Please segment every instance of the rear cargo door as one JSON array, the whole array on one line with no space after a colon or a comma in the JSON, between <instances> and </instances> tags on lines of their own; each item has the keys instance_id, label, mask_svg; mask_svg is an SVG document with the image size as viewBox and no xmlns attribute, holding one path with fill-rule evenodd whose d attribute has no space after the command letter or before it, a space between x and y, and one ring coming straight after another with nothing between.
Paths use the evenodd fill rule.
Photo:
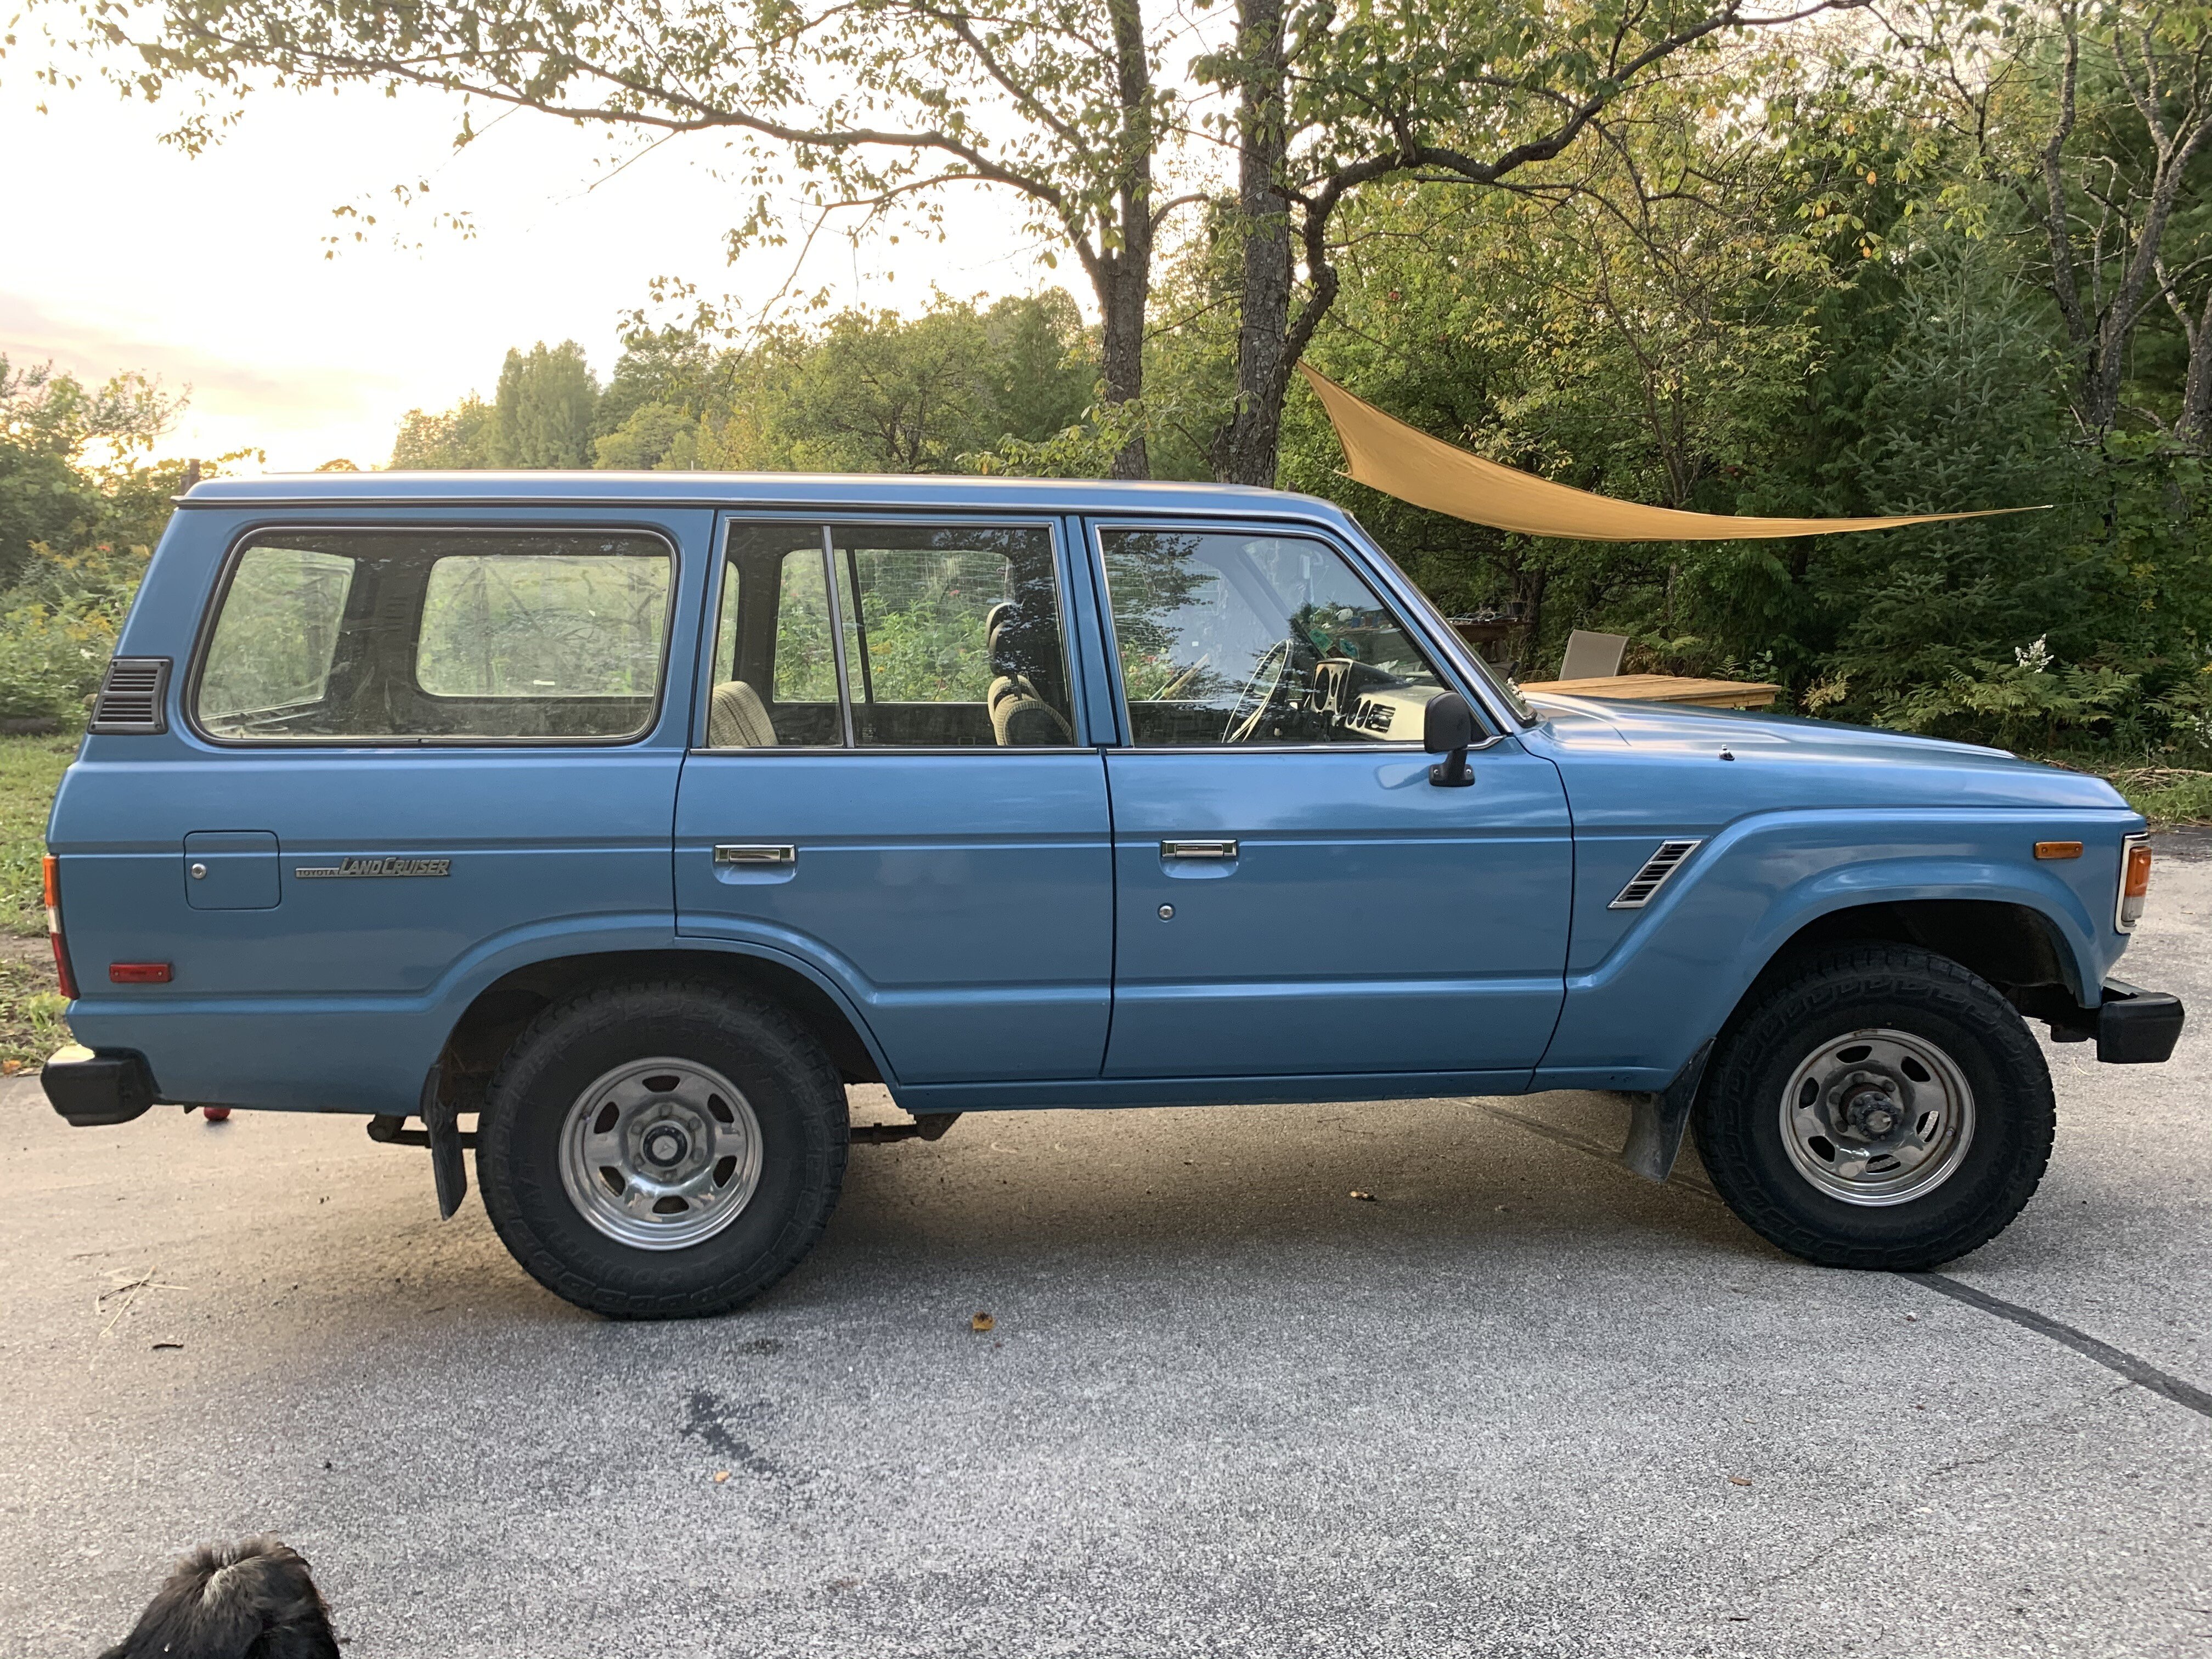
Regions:
<instances>
[{"instance_id":1,"label":"rear cargo door","mask_svg":"<svg viewBox=\"0 0 2212 1659\"><path fill-rule=\"evenodd\" d=\"M374 1042L377 1021L334 1017L420 1005L451 977L549 934L575 951L665 945L673 926L667 852L690 693L689 649L671 679L672 642L696 639L697 608L679 571L684 556L703 557L712 515L702 513L644 524L568 514L532 523L325 524L252 531L226 552L197 653L180 659L171 728L158 736L94 736L57 806L66 919L87 1022L127 1012L136 1032L164 1007L198 1024L166 1045L160 1083L170 1094L266 1104L251 1079L289 1063L224 1045L227 1013L327 1003L332 1033ZM380 1068L384 1055L331 1054L317 1063L345 1097L352 1067ZM111 963L171 963L167 985L112 983Z\"/></svg>"}]
</instances>

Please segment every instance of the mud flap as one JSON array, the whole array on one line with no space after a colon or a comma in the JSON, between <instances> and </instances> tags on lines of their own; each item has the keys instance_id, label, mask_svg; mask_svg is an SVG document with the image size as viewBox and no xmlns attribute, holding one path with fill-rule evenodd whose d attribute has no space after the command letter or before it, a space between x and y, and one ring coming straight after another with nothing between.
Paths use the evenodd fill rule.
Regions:
<instances>
[{"instance_id":1,"label":"mud flap","mask_svg":"<svg viewBox=\"0 0 2212 1659\"><path fill-rule=\"evenodd\" d=\"M455 1214L467 1194L468 1183L456 1109L441 1098L441 1064L434 1064L425 1079L419 1111L425 1126L441 1220Z\"/></svg>"},{"instance_id":2,"label":"mud flap","mask_svg":"<svg viewBox=\"0 0 2212 1659\"><path fill-rule=\"evenodd\" d=\"M1665 1183L1677 1159L1689 1116L1712 1046L1710 1039L1701 1046L1664 1091L1635 1096L1628 1133L1620 1159L1627 1169L1656 1182Z\"/></svg>"}]
</instances>

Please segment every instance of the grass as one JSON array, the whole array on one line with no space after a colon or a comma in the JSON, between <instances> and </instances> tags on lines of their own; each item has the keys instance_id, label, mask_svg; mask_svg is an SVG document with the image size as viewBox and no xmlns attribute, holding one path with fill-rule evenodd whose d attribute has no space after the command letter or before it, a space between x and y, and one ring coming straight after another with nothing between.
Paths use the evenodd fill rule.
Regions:
<instances>
[{"instance_id":1,"label":"grass","mask_svg":"<svg viewBox=\"0 0 2212 1659\"><path fill-rule=\"evenodd\" d=\"M2113 772L2107 775L2131 805L2150 820L2156 829L2185 824L2212 823L2212 772L2166 768L2141 768Z\"/></svg>"},{"instance_id":2,"label":"grass","mask_svg":"<svg viewBox=\"0 0 2212 1659\"><path fill-rule=\"evenodd\" d=\"M0 940L0 1075L12 1075L40 1063L49 1054L73 1039L62 1018L65 1002L59 994L51 960L42 943L16 949L15 940Z\"/></svg>"},{"instance_id":3,"label":"grass","mask_svg":"<svg viewBox=\"0 0 2212 1659\"><path fill-rule=\"evenodd\" d=\"M0 737L0 1074L12 1074L34 1066L71 1038L61 1018L64 1005L43 939L45 929L40 867L48 807L61 775L76 750L77 737Z\"/></svg>"},{"instance_id":4,"label":"grass","mask_svg":"<svg viewBox=\"0 0 2212 1659\"><path fill-rule=\"evenodd\" d=\"M46 932L40 875L45 830L51 800L63 773L76 753L80 738L74 735L0 738L0 933L33 937Z\"/></svg>"}]
</instances>

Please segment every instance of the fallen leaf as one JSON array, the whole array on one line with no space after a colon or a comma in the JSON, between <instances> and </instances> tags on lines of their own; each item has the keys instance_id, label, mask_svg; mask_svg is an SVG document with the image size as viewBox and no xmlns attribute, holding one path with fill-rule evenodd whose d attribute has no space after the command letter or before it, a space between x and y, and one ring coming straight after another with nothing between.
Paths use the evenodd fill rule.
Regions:
<instances>
[{"instance_id":1,"label":"fallen leaf","mask_svg":"<svg viewBox=\"0 0 2212 1659\"><path fill-rule=\"evenodd\" d=\"M1354 1189L1350 1192L1349 1195L1352 1200L1369 1202L1378 1201L1374 1194L1365 1191Z\"/></svg>"},{"instance_id":2,"label":"fallen leaf","mask_svg":"<svg viewBox=\"0 0 2212 1659\"><path fill-rule=\"evenodd\" d=\"M714 1484L726 1483L730 1478L730 1473L726 1470L715 1472L712 1478Z\"/></svg>"},{"instance_id":3,"label":"fallen leaf","mask_svg":"<svg viewBox=\"0 0 2212 1659\"><path fill-rule=\"evenodd\" d=\"M978 1311L971 1318L970 1326L972 1332L985 1333L992 1331L995 1326L995 1320L988 1312Z\"/></svg>"},{"instance_id":4,"label":"fallen leaf","mask_svg":"<svg viewBox=\"0 0 2212 1659\"><path fill-rule=\"evenodd\" d=\"M15 1058L3 1061L0 1061L0 1075L14 1075L21 1070L23 1062Z\"/></svg>"},{"instance_id":5,"label":"fallen leaf","mask_svg":"<svg viewBox=\"0 0 2212 1659\"><path fill-rule=\"evenodd\" d=\"M1731 1475L1727 1478L1732 1485L1743 1487L1751 1487L1753 1483L1751 1478Z\"/></svg>"}]
</instances>

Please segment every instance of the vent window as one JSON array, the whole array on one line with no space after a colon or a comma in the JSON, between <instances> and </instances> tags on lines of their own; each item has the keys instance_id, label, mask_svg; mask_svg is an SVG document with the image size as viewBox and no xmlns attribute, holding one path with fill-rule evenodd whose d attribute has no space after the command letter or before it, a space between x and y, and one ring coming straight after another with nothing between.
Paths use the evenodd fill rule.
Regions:
<instances>
[{"instance_id":1,"label":"vent window","mask_svg":"<svg viewBox=\"0 0 2212 1659\"><path fill-rule=\"evenodd\" d=\"M88 727L94 733L152 735L165 732L164 708L166 688L171 665L169 658L115 658L110 660Z\"/></svg>"}]
</instances>

